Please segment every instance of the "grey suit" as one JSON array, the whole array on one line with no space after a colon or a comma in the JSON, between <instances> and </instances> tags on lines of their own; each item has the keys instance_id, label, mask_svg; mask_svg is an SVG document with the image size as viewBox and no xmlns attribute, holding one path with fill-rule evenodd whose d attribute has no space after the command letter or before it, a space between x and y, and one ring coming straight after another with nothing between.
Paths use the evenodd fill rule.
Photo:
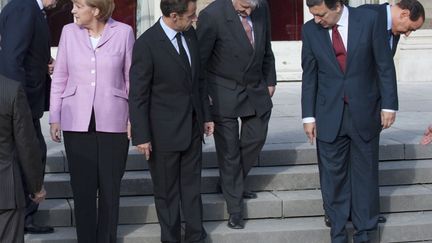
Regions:
<instances>
[{"instance_id":1,"label":"grey suit","mask_svg":"<svg viewBox=\"0 0 432 243\"><path fill-rule=\"evenodd\" d=\"M266 139L268 123L272 106L272 102L267 87L276 85L276 78L274 56L271 48L270 19L267 2L265 1L252 12L251 16L254 38L254 46L251 45L240 19L235 10L231 0L216 0L201 11L197 25L197 31L200 47L201 60L205 69L205 78L207 82L209 95L211 99L211 111L215 125L215 131L214 135L221 177L221 185L228 207L229 214L240 213L242 209L242 196L244 189L244 180L257 159ZM240 136L238 118L242 120Z\"/></svg>"},{"instance_id":2,"label":"grey suit","mask_svg":"<svg viewBox=\"0 0 432 243\"><path fill-rule=\"evenodd\" d=\"M33 126L31 113L24 90L21 88L19 83L0 76L0 179L0 242L23 242L24 218L24 209L27 195L24 194L23 182L25 182L26 188L30 193L35 193L41 190L43 179L42 155L38 146L38 141ZM35 164L35 159L41 162Z\"/></svg>"}]
</instances>

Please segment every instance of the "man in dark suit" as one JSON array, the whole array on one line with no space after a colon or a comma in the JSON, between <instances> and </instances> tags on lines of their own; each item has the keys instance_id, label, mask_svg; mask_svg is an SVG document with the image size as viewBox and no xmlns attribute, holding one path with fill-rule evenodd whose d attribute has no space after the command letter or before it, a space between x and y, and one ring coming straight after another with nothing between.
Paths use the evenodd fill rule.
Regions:
<instances>
[{"instance_id":1,"label":"man in dark suit","mask_svg":"<svg viewBox=\"0 0 432 243\"><path fill-rule=\"evenodd\" d=\"M0 242L10 242L17 243L24 242L24 223L26 199L31 197L37 203L43 200L46 194L42 186L43 182L43 169L41 161L42 156L38 145L38 141L33 126L31 112L24 91L18 82L6 78L0 75L0 162L0 190L1 194L0 199ZM24 194L24 186L27 187L28 194Z\"/></svg>"},{"instance_id":2,"label":"man in dark suit","mask_svg":"<svg viewBox=\"0 0 432 243\"><path fill-rule=\"evenodd\" d=\"M393 57L396 52L398 43L401 35L403 34L408 37L412 32L417 30L421 28L424 23L425 19L425 11L423 5L417 0L402 0L394 5L390 5L386 3L380 5L376 4L368 4L360 6L362 8L366 8L374 10L378 12L378 16L379 20L385 23L385 31L388 36L389 41L388 42L391 47Z\"/></svg>"},{"instance_id":3,"label":"man in dark suit","mask_svg":"<svg viewBox=\"0 0 432 243\"><path fill-rule=\"evenodd\" d=\"M161 229L161 242L181 242L181 228L180 207L181 205L185 224L185 242L203 242L207 235L202 224L202 204L200 192L201 186L202 136L204 132L208 135L212 134L214 126L208 110L208 97L205 86L200 77L201 69L198 46L195 30L191 25L197 20L196 11L196 0L161 0L162 18L139 38L134 45L130 75L130 83L129 102L133 144L143 153L148 161L153 183L154 195L157 213Z\"/></svg>"},{"instance_id":4,"label":"man in dark suit","mask_svg":"<svg viewBox=\"0 0 432 243\"><path fill-rule=\"evenodd\" d=\"M325 209L331 221L331 237L333 243L348 242L345 226L350 216L355 227L354 242L370 242L372 232L377 228L379 213L378 170L379 136L381 130L389 127L393 124L398 104L395 69L393 63L386 33L382 31L384 23L380 22L376 12L368 9L355 9L343 5L341 0L307 0L307 4L314 19L306 23L303 28L302 66L303 70L302 97L302 114L305 132L312 143L316 137L321 188Z\"/></svg>"},{"instance_id":5,"label":"man in dark suit","mask_svg":"<svg viewBox=\"0 0 432 243\"><path fill-rule=\"evenodd\" d=\"M362 8L368 8L377 11L379 20L377 20L384 23L382 31L389 37L386 41L390 46L392 55L395 55L400 37L401 33L408 37L413 32L420 28L423 24L425 20L425 13L424 8L421 3L416 0L402 0L395 5L390 5L386 3L380 5L376 4L366 4L359 7ZM383 216L379 216L378 223L385 223L387 219ZM327 215L325 216L325 223L329 228L331 225L330 221Z\"/></svg>"},{"instance_id":6,"label":"man in dark suit","mask_svg":"<svg viewBox=\"0 0 432 243\"><path fill-rule=\"evenodd\" d=\"M32 113L34 126L39 142L43 157L42 161L44 169L46 162L46 144L43 137L39 120L42 116L44 111L48 109L49 91L50 85L49 68L52 71L50 50L49 35L49 30L43 8L53 8L58 0L13 0L2 9L0 16L0 74L12 79L20 82L25 90ZM28 199L25 224L25 231L29 233L48 233L53 232L53 228L48 226L39 226L33 223L33 216L39 205Z\"/></svg>"},{"instance_id":7,"label":"man in dark suit","mask_svg":"<svg viewBox=\"0 0 432 243\"><path fill-rule=\"evenodd\" d=\"M249 191L246 185L246 178L253 165L257 163L258 158L266 139L272 104L271 97L275 91L276 79L274 56L271 47L270 19L268 6L266 0L216 0L200 12L197 28L202 63L205 69L205 76L208 87L211 105L211 110L215 124L215 132L214 136L220 171L220 186L226 201L229 216L228 227L236 229L244 228L243 217L243 198L257 198L256 193ZM239 117L241 121L241 130L239 134Z\"/></svg>"}]
</instances>

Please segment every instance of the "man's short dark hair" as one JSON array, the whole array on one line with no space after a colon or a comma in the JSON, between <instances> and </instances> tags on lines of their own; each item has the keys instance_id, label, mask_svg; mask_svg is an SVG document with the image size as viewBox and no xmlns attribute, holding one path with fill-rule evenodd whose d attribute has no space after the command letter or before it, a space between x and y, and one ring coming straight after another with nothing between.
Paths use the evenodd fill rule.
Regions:
<instances>
[{"instance_id":1,"label":"man's short dark hair","mask_svg":"<svg viewBox=\"0 0 432 243\"><path fill-rule=\"evenodd\" d=\"M198 0L161 0L160 7L162 13L165 17L169 17L170 14L175 12L176 13L180 15L181 15L188 11L187 10L189 5L189 2L195 2Z\"/></svg>"},{"instance_id":2,"label":"man's short dark hair","mask_svg":"<svg viewBox=\"0 0 432 243\"><path fill-rule=\"evenodd\" d=\"M335 9L338 2L342 5L344 4L346 0L306 0L306 4L309 8L312 7L320 5L324 2L327 8L331 9Z\"/></svg>"},{"instance_id":3,"label":"man's short dark hair","mask_svg":"<svg viewBox=\"0 0 432 243\"><path fill-rule=\"evenodd\" d=\"M404 10L406 10L405 9L410 11L410 20L412 21L416 21L421 17L424 21L425 19L425 11L423 6L419 1L415 0L402 0L396 4L399 7Z\"/></svg>"}]
</instances>

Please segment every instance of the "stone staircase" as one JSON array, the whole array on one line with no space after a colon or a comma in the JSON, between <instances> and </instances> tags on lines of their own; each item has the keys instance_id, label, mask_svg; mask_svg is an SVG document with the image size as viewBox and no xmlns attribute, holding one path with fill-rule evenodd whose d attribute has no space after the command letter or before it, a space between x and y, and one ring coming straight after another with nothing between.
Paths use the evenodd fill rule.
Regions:
<instances>
[{"instance_id":1,"label":"stone staircase","mask_svg":"<svg viewBox=\"0 0 432 243\"><path fill-rule=\"evenodd\" d=\"M225 203L221 194L216 194L216 183L218 179L218 172L215 152L211 146L204 147L202 182L205 227L208 233L208 242L221 243L287 243L323 243L330 242L329 229L324 224L321 194L319 189L318 168L316 162L315 147L304 143L287 143L283 144L267 144L262 153L258 165L252 169L249 178L250 188L258 193L258 198L245 201L246 228L242 230L231 230L226 225L227 216ZM381 211L387 218L387 223L379 226L376 242L432 242L432 146L422 146L414 143L410 144L392 143L384 141L380 147L380 179ZM121 190L118 242L133 243L149 243L160 242L160 230L158 225L153 197L151 180L146 161L131 147ZM76 242L73 214L73 201L67 168L67 162L62 151L49 155L46 169L45 186L49 198L41 204L40 209L35 219L38 223L56 226L56 233L44 235L26 235L26 242L61 243ZM352 234L352 225L347 228Z\"/></svg>"}]
</instances>

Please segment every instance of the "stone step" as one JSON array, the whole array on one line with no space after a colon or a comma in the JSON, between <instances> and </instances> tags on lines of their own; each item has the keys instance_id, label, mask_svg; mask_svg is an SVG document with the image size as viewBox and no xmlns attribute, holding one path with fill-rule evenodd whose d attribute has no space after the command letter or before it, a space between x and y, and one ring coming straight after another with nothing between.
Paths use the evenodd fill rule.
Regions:
<instances>
[{"instance_id":1,"label":"stone step","mask_svg":"<svg viewBox=\"0 0 432 243\"><path fill-rule=\"evenodd\" d=\"M248 219L271 218L282 218L312 216L319 216L323 215L321 192L318 190L302 190L298 191L285 191L259 192L257 199L249 200L245 200L244 207L244 216ZM385 186L380 188L381 202L381 213L390 213L411 211L432 211L432 184L424 185L396 186ZM153 196L138 196L134 197L121 197L120 201L119 224L133 224L154 223L158 223ZM49 199L42 203L38 212L35 217L36 222L42 225L65 226L73 226L72 219L74 204L72 199ZM204 221L224 220L228 219L225 200L221 194L202 194L203 205Z\"/></svg>"},{"instance_id":2,"label":"stone step","mask_svg":"<svg viewBox=\"0 0 432 243\"><path fill-rule=\"evenodd\" d=\"M319 178L317 165L298 165L296 166L254 167L251 171L249 177L249 188L254 191L268 191L279 190L283 191L313 189L319 188ZM405 185L423 183L432 183L432 160L411 160L407 161L389 161L380 163L380 185ZM152 195L152 183L149 171L127 171L123 178L121 190L121 195L127 196ZM45 175L45 187L48 193L47 198L68 198L72 197L71 189L69 182L70 178L68 173L53 173ZM218 169L204 169L202 172L202 193L212 193L216 192L216 185L219 175Z\"/></svg>"},{"instance_id":3,"label":"stone step","mask_svg":"<svg viewBox=\"0 0 432 243\"><path fill-rule=\"evenodd\" d=\"M316 155L315 146L305 143L286 143L282 144L266 144L263 149L257 166L297 165L312 164L316 164ZM403 144L389 140L383 140L380 146L380 161L395 160L432 159L432 146L425 146L417 144ZM46 169L46 173L55 173L68 172L68 166L64 151L57 151L48 154ZM148 165L143 156L134 147L130 147L126 168L127 171L142 170L148 170ZM218 168L217 159L214 146L204 146L203 153L203 168Z\"/></svg>"},{"instance_id":4,"label":"stone step","mask_svg":"<svg viewBox=\"0 0 432 243\"><path fill-rule=\"evenodd\" d=\"M303 218L269 219L247 220L245 229L241 230L237 230L229 229L226 225L226 221L205 222L204 225L208 234L208 240L205 242L220 243L236 243L240 242L255 243L269 242L274 243L300 242L315 243L330 243L329 228L324 226L322 217L305 217ZM386 215L387 219L387 223L380 225L373 242L379 243L399 242L432 241L432 212L412 212L410 213L397 213ZM153 243L160 242L160 229L158 224L145 224L143 225L120 225L118 231L118 242L127 243ZM75 229L71 227L61 227L56 229L53 234L37 235L26 235L25 238L26 243L76 243L76 238ZM348 226L348 231L352 234L352 226Z\"/></svg>"}]
</instances>

